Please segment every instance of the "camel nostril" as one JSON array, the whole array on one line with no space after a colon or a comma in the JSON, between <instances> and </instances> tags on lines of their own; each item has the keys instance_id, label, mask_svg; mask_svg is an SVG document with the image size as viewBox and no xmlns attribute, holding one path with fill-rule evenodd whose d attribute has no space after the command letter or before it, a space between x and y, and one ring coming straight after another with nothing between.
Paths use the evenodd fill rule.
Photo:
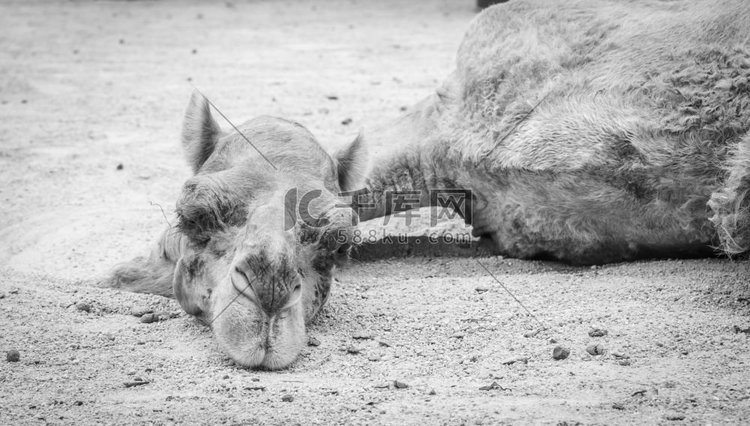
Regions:
<instances>
[{"instance_id":1,"label":"camel nostril","mask_svg":"<svg viewBox=\"0 0 750 426\"><path fill-rule=\"evenodd\" d=\"M242 265L236 265L230 275L230 280L234 288L241 294L250 300L257 303L258 301L252 285L253 281L251 278L252 274L247 269L242 267Z\"/></svg>"}]
</instances>

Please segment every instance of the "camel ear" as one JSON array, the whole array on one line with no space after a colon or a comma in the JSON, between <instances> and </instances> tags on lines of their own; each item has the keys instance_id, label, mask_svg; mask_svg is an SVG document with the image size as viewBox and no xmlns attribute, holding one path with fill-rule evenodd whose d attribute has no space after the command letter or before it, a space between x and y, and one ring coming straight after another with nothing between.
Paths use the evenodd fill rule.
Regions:
<instances>
[{"instance_id":1,"label":"camel ear","mask_svg":"<svg viewBox=\"0 0 750 426\"><path fill-rule=\"evenodd\" d=\"M367 171L367 151L362 133L360 133L354 141L334 154L334 158L336 162L336 170L338 178L339 186L342 192L352 191L358 189L362 184Z\"/></svg>"},{"instance_id":2,"label":"camel ear","mask_svg":"<svg viewBox=\"0 0 750 426\"><path fill-rule=\"evenodd\" d=\"M209 101L197 90L193 92L186 110L182 131L182 142L184 151L188 161L195 174L212 153L221 134L221 129L211 115Z\"/></svg>"},{"instance_id":3,"label":"camel ear","mask_svg":"<svg viewBox=\"0 0 750 426\"><path fill-rule=\"evenodd\" d=\"M192 259L187 260L183 256L177 263L173 278L173 292L180 305L186 313L196 316L200 316L203 312L207 312L209 307L209 301L212 290L202 276L202 271L192 271L188 267L189 264L196 264Z\"/></svg>"}]
</instances>

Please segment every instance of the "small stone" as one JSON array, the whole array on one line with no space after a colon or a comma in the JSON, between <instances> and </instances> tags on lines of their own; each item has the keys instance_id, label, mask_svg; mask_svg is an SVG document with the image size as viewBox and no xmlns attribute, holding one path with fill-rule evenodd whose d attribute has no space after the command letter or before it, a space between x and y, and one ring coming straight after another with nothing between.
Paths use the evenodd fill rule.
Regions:
<instances>
[{"instance_id":1,"label":"small stone","mask_svg":"<svg viewBox=\"0 0 750 426\"><path fill-rule=\"evenodd\" d=\"M750 327L744 328L735 325L734 324L733 329L735 333L739 333L750 334Z\"/></svg>"},{"instance_id":2,"label":"small stone","mask_svg":"<svg viewBox=\"0 0 750 426\"><path fill-rule=\"evenodd\" d=\"M343 125L347 125L351 124L353 120L350 118L346 118L340 123Z\"/></svg>"},{"instance_id":3,"label":"small stone","mask_svg":"<svg viewBox=\"0 0 750 426\"><path fill-rule=\"evenodd\" d=\"M558 346L553 349L553 353L552 355L554 360L562 360L566 359L569 355L570 354L570 350L561 346Z\"/></svg>"},{"instance_id":4,"label":"small stone","mask_svg":"<svg viewBox=\"0 0 750 426\"><path fill-rule=\"evenodd\" d=\"M329 100L333 100L334 101L339 99L338 96L334 95L328 95L325 97Z\"/></svg>"},{"instance_id":5,"label":"small stone","mask_svg":"<svg viewBox=\"0 0 750 426\"><path fill-rule=\"evenodd\" d=\"M14 349L15 350L10 350L6 352L6 361L9 362L18 362L20 359L20 355L19 351Z\"/></svg>"},{"instance_id":6,"label":"small stone","mask_svg":"<svg viewBox=\"0 0 750 426\"><path fill-rule=\"evenodd\" d=\"M171 317L171 315L167 312L164 311L153 314L156 316L156 317L158 321L166 321L170 319Z\"/></svg>"},{"instance_id":7,"label":"small stone","mask_svg":"<svg viewBox=\"0 0 750 426\"><path fill-rule=\"evenodd\" d=\"M431 395L435 395L437 394L435 390L433 389L431 389L428 394Z\"/></svg>"},{"instance_id":8,"label":"small stone","mask_svg":"<svg viewBox=\"0 0 750 426\"><path fill-rule=\"evenodd\" d=\"M674 421L678 421L686 419L684 414L676 413L670 413L665 416L665 417L667 420Z\"/></svg>"},{"instance_id":9,"label":"small stone","mask_svg":"<svg viewBox=\"0 0 750 426\"><path fill-rule=\"evenodd\" d=\"M600 355L604 354L605 350L603 346L599 344L594 344L587 346L586 350L589 354L594 355Z\"/></svg>"},{"instance_id":10,"label":"small stone","mask_svg":"<svg viewBox=\"0 0 750 426\"><path fill-rule=\"evenodd\" d=\"M90 313L91 311L91 307L89 304L82 302L80 302L76 304L76 309L80 311Z\"/></svg>"},{"instance_id":11,"label":"small stone","mask_svg":"<svg viewBox=\"0 0 750 426\"><path fill-rule=\"evenodd\" d=\"M607 335L608 331L606 329L592 328L588 333L590 337L602 337Z\"/></svg>"},{"instance_id":12,"label":"small stone","mask_svg":"<svg viewBox=\"0 0 750 426\"><path fill-rule=\"evenodd\" d=\"M19 289L17 288L13 288L9 290L9 293L12 294L17 294L19 293Z\"/></svg>"},{"instance_id":13,"label":"small stone","mask_svg":"<svg viewBox=\"0 0 750 426\"><path fill-rule=\"evenodd\" d=\"M317 347L320 345L320 341L316 338L311 336L311 337L308 338L308 346Z\"/></svg>"},{"instance_id":14,"label":"small stone","mask_svg":"<svg viewBox=\"0 0 750 426\"><path fill-rule=\"evenodd\" d=\"M391 347L392 345L391 343L383 340L381 340L380 342L379 340L379 345L385 347Z\"/></svg>"},{"instance_id":15,"label":"small stone","mask_svg":"<svg viewBox=\"0 0 750 426\"><path fill-rule=\"evenodd\" d=\"M613 403L612 406L613 409L620 410L624 410L625 408L623 404L621 403Z\"/></svg>"},{"instance_id":16,"label":"small stone","mask_svg":"<svg viewBox=\"0 0 750 426\"><path fill-rule=\"evenodd\" d=\"M502 362L503 365L511 365L516 363L520 363L527 364L529 359L528 357L515 357L513 358L507 359L503 361Z\"/></svg>"},{"instance_id":17,"label":"small stone","mask_svg":"<svg viewBox=\"0 0 750 426\"><path fill-rule=\"evenodd\" d=\"M352 338L356 340L368 340L373 339L373 335L367 332L363 331L361 332L357 332L352 335Z\"/></svg>"},{"instance_id":18,"label":"small stone","mask_svg":"<svg viewBox=\"0 0 750 426\"><path fill-rule=\"evenodd\" d=\"M225 375L221 378L225 380L230 378L230 377L229 375Z\"/></svg>"},{"instance_id":19,"label":"small stone","mask_svg":"<svg viewBox=\"0 0 750 426\"><path fill-rule=\"evenodd\" d=\"M151 313L147 313L147 314L142 315L140 319L140 322L146 324L152 323L158 321L158 317L155 315Z\"/></svg>"},{"instance_id":20,"label":"small stone","mask_svg":"<svg viewBox=\"0 0 750 426\"><path fill-rule=\"evenodd\" d=\"M198 53L197 49L192 49L191 53L194 55Z\"/></svg>"},{"instance_id":21,"label":"small stone","mask_svg":"<svg viewBox=\"0 0 750 426\"><path fill-rule=\"evenodd\" d=\"M612 353L612 356L617 359L628 359L629 357L628 355L619 353Z\"/></svg>"},{"instance_id":22,"label":"small stone","mask_svg":"<svg viewBox=\"0 0 750 426\"><path fill-rule=\"evenodd\" d=\"M623 359L625 360L621 360L617 363L621 366L629 366L631 365L631 361L627 359Z\"/></svg>"},{"instance_id":23,"label":"small stone","mask_svg":"<svg viewBox=\"0 0 750 426\"><path fill-rule=\"evenodd\" d=\"M153 309L148 306L142 305L144 306L137 306L131 309L130 313L134 316L141 317L145 314L154 312L153 311Z\"/></svg>"},{"instance_id":24,"label":"small stone","mask_svg":"<svg viewBox=\"0 0 750 426\"><path fill-rule=\"evenodd\" d=\"M360 353L361 351L361 349L357 347L353 346L349 346L346 348L346 352L350 354L354 354L355 355Z\"/></svg>"},{"instance_id":25,"label":"small stone","mask_svg":"<svg viewBox=\"0 0 750 426\"><path fill-rule=\"evenodd\" d=\"M496 382L494 381L489 385L480 387L479 390L485 391L494 390L509 390L505 388L504 388Z\"/></svg>"},{"instance_id":26,"label":"small stone","mask_svg":"<svg viewBox=\"0 0 750 426\"><path fill-rule=\"evenodd\" d=\"M405 389L409 387L409 385L403 382L401 382L397 380L396 379L393 383L394 387L397 389Z\"/></svg>"},{"instance_id":27,"label":"small stone","mask_svg":"<svg viewBox=\"0 0 750 426\"><path fill-rule=\"evenodd\" d=\"M4 299L6 296L6 294L2 292L0 292L0 299Z\"/></svg>"},{"instance_id":28,"label":"small stone","mask_svg":"<svg viewBox=\"0 0 750 426\"><path fill-rule=\"evenodd\" d=\"M529 331L523 334L525 335L522 335L526 338L529 338L534 337L540 333L541 329L537 329L535 330Z\"/></svg>"},{"instance_id":29,"label":"small stone","mask_svg":"<svg viewBox=\"0 0 750 426\"><path fill-rule=\"evenodd\" d=\"M374 388L381 389L385 389L390 387L390 383L380 383L375 385L374 384Z\"/></svg>"},{"instance_id":30,"label":"small stone","mask_svg":"<svg viewBox=\"0 0 750 426\"><path fill-rule=\"evenodd\" d=\"M286 395L285 395L280 399L284 402L293 402L294 400L293 396L288 394Z\"/></svg>"},{"instance_id":31,"label":"small stone","mask_svg":"<svg viewBox=\"0 0 750 426\"><path fill-rule=\"evenodd\" d=\"M379 355L375 354L371 355L369 355L367 359L370 361L375 362L380 361L381 359L381 357Z\"/></svg>"},{"instance_id":32,"label":"small stone","mask_svg":"<svg viewBox=\"0 0 750 426\"><path fill-rule=\"evenodd\" d=\"M485 286L479 286L475 288L475 291L480 294L484 293L490 290L489 289L489 288Z\"/></svg>"}]
</instances>

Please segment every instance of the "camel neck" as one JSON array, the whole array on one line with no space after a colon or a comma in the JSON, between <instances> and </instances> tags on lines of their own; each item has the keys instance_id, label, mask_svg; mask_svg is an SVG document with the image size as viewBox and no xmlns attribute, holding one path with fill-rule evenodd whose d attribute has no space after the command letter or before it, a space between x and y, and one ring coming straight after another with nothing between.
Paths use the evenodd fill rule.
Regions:
<instances>
[{"instance_id":1,"label":"camel neck","mask_svg":"<svg viewBox=\"0 0 750 426\"><path fill-rule=\"evenodd\" d=\"M376 151L370 171L364 181L364 187L357 196L359 217L362 222L409 210L436 205L456 187L454 174L450 168L445 167L446 161L438 146L426 144L419 141Z\"/></svg>"},{"instance_id":2,"label":"camel neck","mask_svg":"<svg viewBox=\"0 0 750 426\"><path fill-rule=\"evenodd\" d=\"M424 160L419 152L412 149L408 146L391 149L383 149L373 157L373 164L364 182L364 188L358 197L358 211L361 222L389 215L396 212L418 208L429 205L428 182L424 169Z\"/></svg>"}]
</instances>

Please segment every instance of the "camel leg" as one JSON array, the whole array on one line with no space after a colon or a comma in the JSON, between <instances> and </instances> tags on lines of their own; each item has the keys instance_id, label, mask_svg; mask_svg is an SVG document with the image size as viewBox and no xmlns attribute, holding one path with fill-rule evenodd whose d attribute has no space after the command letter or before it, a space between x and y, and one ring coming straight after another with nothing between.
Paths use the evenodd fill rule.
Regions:
<instances>
[{"instance_id":1,"label":"camel leg","mask_svg":"<svg viewBox=\"0 0 750 426\"><path fill-rule=\"evenodd\" d=\"M743 254L750 250L750 134L746 134L728 158L727 175L724 187L713 193L708 204L714 214L711 218L721 241L720 248L730 256Z\"/></svg>"},{"instance_id":2,"label":"camel leg","mask_svg":"<svg viewBox=\"0 0 750 426\"><path fill-rule=\"evenodd\" d=\"M607 179L606 174L508 171L491 175L472 176L471 181L485 183L472 188L488 201L474 211L472 221L474 235L491 240L499 253L512 257L554 259L576 264L597 264L645 258L680 257L703 257L713 254L714 233L704 210L711 193L703 186L673 202L665 202L647 191L648 179L637 183L645 189L617 185Z\"/></svg>"}]
</instances>

